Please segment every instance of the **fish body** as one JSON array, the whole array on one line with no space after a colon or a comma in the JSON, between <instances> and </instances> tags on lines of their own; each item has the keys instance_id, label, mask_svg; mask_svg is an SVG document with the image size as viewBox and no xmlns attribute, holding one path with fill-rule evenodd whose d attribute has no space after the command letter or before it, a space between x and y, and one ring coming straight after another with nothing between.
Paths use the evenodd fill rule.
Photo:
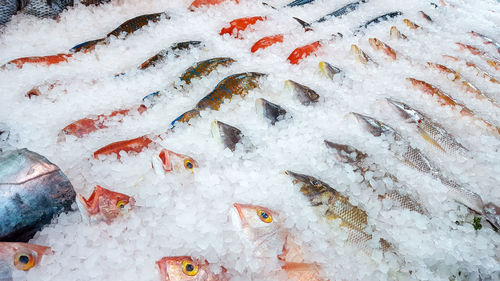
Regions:
<instances>
[{"instance_id":1,"label":"fish body","mask_svg":"<svg viewBox=\"0 0 500 281\"><path fill-rule=\"evenodd\" d=\"M408 19L404 19L403 21L408 28L414 30L419 28L421 27Z\"/></svg>"},{"instance_id":2,"label":"fish body","mask_svg":"<svg viewBox=\"0 0 500 281\"><path fill-rule=\"evenodd\" d=\"M250 26L255 24L259 21L263 21L267 19L264 17L256 16L254 17L248 17L236 19L234 20L229 23L229 27L222 28L219 34L222 35L228 34L229 35L234 36L237 38L242 38L240 34L240 32L245 30Z\"/></svg>"},{"instance_id":3,"label":"fish body","mask_svg":"<svg viewBox=\"0 0 500 281\"><path fill-rule=\"evenodd\" d=\"M236 61L232 59L227 57L217 57L219 58L214 58L206 60L199 62L194 65L190 67L181 75L180 80L184 81L186 84L190 84L193 78L198 78L209 75L213 71L220 66L229 66Z\"/></svg>"},{"instance_id":4,"label":"fish body","mask_svg":"<svg viewBox=\"0 0 500 281\"><path fill-rule=\"evenodd\" d=\"M194 259L188 256L172 256L168 257L165 257L157 261L156 264L161 276L161 281L181 281L185 280L194 281L227 281L231 280L226 275L226 270L223 268L220 269L221 273L215 274L209 267L208 262Z\"/></svg>"},{"instance_id":5,"label":"fish body","mask_svg":"<svg viewBox=\"0 0 500 281\"><path fill-rule=\"evenodd\" d=\"M483 51L476 47L469 45L461 43L455 43L463 50L467 50L472 54L481 57L484 61L485 59L486 63L497 70L500 70L500 60L497 59L490 56L484 51Z\"/></svg>"},{"instance_id":6,"label":"fish body","mask_svg":"<svg viewBox=\"0 0 500 281\"><path fill-rule=\"evenodd\" d=\"M473 31L469 32L474 36L478 37L482 39L484 44L490 44L494 45L497 49L498 53L500 53L500 43L497 42L491 38L487 36L477 32Z\"/></svg>"},{"instance_id":7,"label":"fish body","mask_svg":"<svg viewBox=\"0 0 500 281\"><path fill-rule=\"evenodd\" d=\"M9 65L14 65L18 68L21 69L26 64L32 64L39 65L48 66L64 62L68 62L68 59L73 56L71 55L73 54L56 54L58 55L41 56L25 57L12 60L1 66L0 68L4 68L8 66Z\"/></svg>"},{"instance_id":8,"label":"fish body","mask_svg":"<svg viewBox=\"0 0 500 281\"><path fill-rule=\"evenodd\" d=\"M316 0L296 0L286 5L287 6L289 7L300 6L314 2Z\"/></svg>"},{"instance_id":9,"label":"fish body","mask_svg":"<svg viewBox=\"0 0 500 281\"><path fill-rule=\"evenodd\" d=\"M403 14L403 13L399 11L394 11L396 12L392 12L385 14L384 14L366 22L366 23L359 26L354 33L358 33L359 32L363 29L365 29L369 26L373 24L376 24L381 22L390 20L391 19L399 16Z\"/></svg>"},{"instance_id":10,"label":"fish body","mask_svg":"<svg viewBox=\"0 0 500 281\"><path fill-rule=\"evenodd\" d=\"M409 105L392 99L387 99L388 101L397 111L402 118L409 123L414 124L417 128L419 134L428 142L444 152L455 154L454 153L467 156L468 150L443 128L428 117L419 111L410 107Z\"/></svg>"},{"instance_id":11,"label":"fish body","mask_svg":"<svg viewBox=\"0 0 500 281\"><path fill-rule=\"evenodd\" d=\"M278 105L270 102L262 98L260 98L256 100L256 107L258 112L270 121L271 125L275 125L275 123L280 121L284 119L286 114L287 113L285 109Z\"/></svg>"},{"instance_id":12,"label":"fish body","mask_svg":"<svg viewBox=\"0 0 500 281\"><path fill-rule=\"evenodd\" d=\"M177 172L182 171L193 172L195 168L199 167L197 163L193 158L186 155L180 154L166 149L162 149L158 156L153 156L153 167L156 172L161 174L168 173L176 171ZM162 170L159 170L161 166Z\"/></svg>"},{"instance_id":13,"label":"fish body","mask_svg":"<svg viewBox=\"0 0 500 281\"><path fill-rule=\"evenodd\" d=\"M308 87L304 85L298 83L291 80L286 80L285 83L285 87L290 88L293 92L302 105L306 105L306 106L311 104L312 103L316 103L319 101L319 97L320 97L315 91Z\"/></svg>"},{"instance_id":14,"label":"fish body","mask_svg":"<svg viewBox=\"0 0 500 281\"><path fill-rule=\"evenodd\" d=\"M403 140L402 136L391 127L371 117L355 113L353 113L356 117L373 136L378 137L383 135L391 139L389 150L392 151L397 158L411 167L423 173L428 174L442 182L448 189L449 194L454 199L480 214L484 214L484 208L482 199L479 195L469 190L455 181L445 177L433 162L429 159L417 148L413 148L407 141Z\"/></svg>"},{"instance_id":15,"label":"fish body","mask_svg":"<svg viewBox=\"0 0 500 281\"><path fill-rule=\"evenodd\" d=\"M97 185L88 199L86 199L80 194L78 194L76 202L85 221L89 222L96 222L103 221L109 224L124 212L129 210L135 205L135 199L125 194L112 191Z\"/></svg>"},{"instance_id":16,"label":"fish body","mask_svg":"<svg viewBox=\"0 0 500 281\"><path fill-rule=\"evenodd\" d=\"M368 0L359 0L361 1L356 1L348 4L324 16L317 20L316 22L323 22L333 17L340 17L344 15L357 9L357 8L360 4L368 2Z\"/></svg>"},{"instance_id":17,"label":"fish body","mask_svg":"<svg viewBox=\"0 0 500 281\"><path fill-rule=\"evenodd\" d=\"M321 47L321 43L320 41L316 41L307 45L296 48L289 56L287 59L288 60L290 64L297 64L302 60L314 53Z\"/></svg>"},{"instance_id":18,"label":"fish body","mask_svg":"<svg viewBox=\"0 0 500 281\"><path fill-rule=\"evenodd\" d=\"M369 43L370 45L373 49L381 51L391 58L392 60L396 60L397 56L396 57L396 52L389 46L385 43L376 38L369 38Z\"/></svg>"},{"instance_id":19,"label":"fish body","mask_svg":"<svg viewBox=\"0 0 500 281\"><path fill-rule=\"evenodd\" d=\"M224 3L224 2L233 1L233 0L194 0L189 7L189 11L193 11L203 6L209 6L218 5ZM234 0L235 3L238 4L239 2L238 0Z\"/></svg>"},{"instance_id":20,"label":"fish body","mask_svg":"<svg viewBox=\"0 0 500 281\"><path fill-rule=\"evenodd\" d=\"M322 74L332 80L334 79L335 75L341 73L341 70L338 68L326 62L322 61L320 62L319 63L319 68Z\"/></svg>"},{"instance_id":21,"label":"fish body","mask_svg":"<svg viewBox=\"0 0 500 281\"><path fill-rule=\"evenodd\" d=\"M0 241L27 241L45 225L50 223L52 218L63 212L70 211L75 198L75 192L69 180L57 166L41 155L25 149L0 152Z\"/></svg>"},{"instance_id":22,"label":"fish body","mask_svg":"<svg viewBox=\"0 0 500 281\"><path fill-rule=\"evenodd\" d=\"M140 153L144 149L150 146L154 142L151 138L147 136L143 136L128 140L115 142L107 145L99 149L93 153L93 157L96 159L101 155L107 155L116 154L118 159L120 159L120 152L123 151L127 153L132 152Z\"/></svg>"},{"instance_id":23,"label":"fish body","mask_svg":"<svg viewBox=\"0 0 500 281\"><path fill-rule=\"evenodd\" d=\"M211 131L214 138L215 138L227 148L234 152L236 148L236 144L240 142L243 137L242 132L237 128L222 122L216 120L211 123Z\"/></svg>"},{"instance_id":24,"label":"fish body","mask_svg":"<svg viewBox=\"0 0 500 281\"><path fill-rule=\"evenodd\" d=\"M19 11L31 15L42 18L51 18L55 19L59 14L69 6L72 6L74 2L73 0L4 0L0 5L0 26L5 24L10 21L11 17Z\"/></svg>"},{"instance_id":25,"label":"fish body","mask_svg":"<svg viewBox=\"0 0 500 281\"><path fill-rule=\"evenodd\" d=\"M424 12L423 11L419 11L419 13L421 16L423 18L429 22L433 22L432 18Z\"/></svg>"},{"instance_id":26,"label":"fish body","mask_svg":"<svg viewBox=\"0 0 500 281\"><path fill-rule=\"evenodd\" d=\"M373 187L369 180L364 179L367 171L375 172L373 168L364 161L368 155L349 145L339 144L328 141L325 140L325 145L333 152L336 159L339 162L351 165L354 169L354 171L359 173L363 178L363 183L369 188L373 188ZM394 183L394 189L390 189L378 197L381 199L390 199L402 208L417 212L421 214L426 214L427 212L423 206L419 203L417 199L407 193L408 188L399 184L397 178L390 174L386 173L381 177L374 177L373 180L385 182L387 178L391 179Z\"/></svg>"},{"instance_id":27,"label":"fish body","mask_svg":"<svg viewBox=\"0 0 500 281\"><path fill-rule=\"evenodd\" d=\"M402 39L406 40L407 38L407 36L401 33L396 27L397 26L392 26L390 30L390 37L394 39Z\"/></svg>"},{"instance_id":28,"label":"fish body","mask_svg":"<svg viewBox=\"0 0 500 281\"><path fill-rule=\"evenodd\" d=\"M183 42L179 42L174 44L168 48L162 50L158 53L141 64L138 68L138 69L143 70L156 66L164 62L167 56L172 52L176 52L180 51L189 50L192 48L198 48L202 46L202 42L200 41L187 41Z\"/></svg>"},{"instance_id":29,"label":"fish body","mask_svg":"<svg viewBox=\"0 0 500 281\"><path fill-rule=\"evenodd\" d=\"M49 247L33 244L14 242L0 242L0 281L12 281L12 273L15 271L27 271L40 264L43 256L51 253L51 249Z\"/></svg>"},{"instance_id":30,"label":"fish body","mask_svg":"<svg viewBox=\"0 0 500 281\"><path fill-rule=\"evenodd\" d=\"M361 63L366 65L369 62L376 64L371 58L356 45L354 44L351 45L350 53L354 56L355 60Z\"/></svg>"},{"instance_id":31,"label":"fish body","mask_svg":"<svg viewBox=\"0 0 500 281\"><path fill-rule=\"evenodd\" d=\"M469 61L465 61L453 56L447 55L443 55L444 58L449 60L452 61L459 62L465 65L465 66L474 70L477 77L478 76L488 80L493 83L498 84L500 84L500 81L494 78L491 74L484 70L480 68L475 64Z\"/></svg>"},{"instance_id":32,"label":"fish body","mask_svg":"<svg viewBox=\"0 0 500 281\"><path fill-rule=\"evenodd\" d=\"M282 34L276 34L278 35L268 36L264 37L257 41L251 48L251 52L253 53L260 49L263 49L268 47L277 43L282 43L284 39L284 35Z\"/></svg>"}]
</instances>

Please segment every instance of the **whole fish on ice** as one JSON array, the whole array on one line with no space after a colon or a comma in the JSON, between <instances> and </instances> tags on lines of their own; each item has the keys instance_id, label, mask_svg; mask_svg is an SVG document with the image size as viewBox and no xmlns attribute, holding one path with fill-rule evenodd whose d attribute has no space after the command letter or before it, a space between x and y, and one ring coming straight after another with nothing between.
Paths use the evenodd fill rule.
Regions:
<instances>
[{"instance_id":1,"label":"whole fish on ice","mask_svg":"<svg viewBox=\"0 0 500 281\"><path fill-rule=\"evenodd\" d=\"M231 279L226 274L226 270L222 266L219 273L214 273L206 261L200 261L187 256L171 256L169 257L165 257L157 261L156 264L161 276L161 281L181 281L185 280L200 281L227 281Z\"/></svg>"},{"instance_id":2,"label":"whole fish on ice","mask_svg":"<svg viewBox=\"0 0 500 281\"><path fill-rule=\"evenodd\" d=\"M91 223L103 221L109 224L118 217L133 208L135 204L135 199L125 194L112 191L97 185L88 199L86 199L80 194L77 195L77 204L83 219L87 222Z\"/></svg>"},{"instance_id":3,"label":"whole fish on ice","mask_svg":"<svg viewBox=\"0 0 500 281\"><path fill-rule=\"evenodd\" d=\"M60 168L41 155L26 149L0 151L0 241L28 241L39 230L45 225L50 223L53 218L63 212L70 211L75 198L75 192L70 182Z\"/></svg>"},{"instance_id":4,"label":"whole fish on ice","mask_svg":"<svg viewBox=\"0 0 500 281\"><path fill-rule=\"evenodd\" d=\"M12 281L14 271L27 271L36 266L41 262L43 256L51 253L51 249L48 247L39 245L16 242L0 242L0 281Z\"/></svg>"},{"instance_id":5,"label":"whole fish on ice","mask_svg":"<svg viewBox=\"0 0 500 281\"><path fill-rule=\"evenodd\" d=\"M199 167L196 161L192 158L186 155L180 154L166 149L162 149L159 155L155 155L152 160L153 168L157 174L163 174L175 171L182 171L193 172L195 168Z\"/></svg>"}]
</instances>

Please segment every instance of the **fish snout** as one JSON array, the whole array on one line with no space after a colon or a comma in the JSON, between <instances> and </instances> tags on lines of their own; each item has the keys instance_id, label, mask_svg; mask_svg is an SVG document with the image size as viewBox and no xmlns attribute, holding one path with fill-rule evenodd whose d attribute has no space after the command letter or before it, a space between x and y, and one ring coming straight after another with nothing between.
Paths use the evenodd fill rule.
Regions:
<instances>
[{"instance_id":1,"label":"fish snout","mask_svg":"<svg viewBox=\"0 0 500 281\"><path fill-rule=\"evenodd\" d=\"M367 155L356 149L355 148L348 145L335 143L331 142L327 140L324 140L326 146L334 151L335 155L335 157L339 162L346 163L356 163L362 161L363 159L367 157Z\"/></svg>"},{"instance_id":2,"label":"fish snout","mask_svg":"<svg viewBox=\"0 0 500 281\"><path fill-rule=\"evenodd\" d=\"M373 118L372 118L368 116L353 112L349 113L356 117L357 121L362 124L365 129L369 131L372 135L378 137L382 135L383 129L383 128L379 122Z\"/></svg>"},{"instance_id":3,"label":"fish snout","mask_svg":"<svg viewBox=\"0 0 500 281\"><path fill-rule=\"evenodd\" d=\"M293 172L289 170L286 170L284 173L289 176L290 176L294 179L294 183L296 183L300 182L307 183L309 180L309 178L305 175Z\"/></svg>"}]
</instances>

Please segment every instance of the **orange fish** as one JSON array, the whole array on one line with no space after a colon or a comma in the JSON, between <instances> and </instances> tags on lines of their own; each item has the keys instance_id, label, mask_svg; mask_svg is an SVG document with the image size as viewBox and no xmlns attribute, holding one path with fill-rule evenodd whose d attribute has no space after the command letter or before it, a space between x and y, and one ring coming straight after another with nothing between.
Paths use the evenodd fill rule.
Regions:
<instances>
[{"instance_id":1,"label":"orange fish","mask_svg":"<svg viewBox=\"0 0 500 281\"><path fill-rule=\"evenodd\" d=\"M94 222L103 221L109 224L126 210L130 210L135 204L135 199L125 194L114 192L97 185L88 199L85 199L81 194L77 194L77 199L76 201L83 218L88 222Z\"/></svg>"},{"instance_id":2,"label":"orange fish","mask_svg":"<svg viewBox=\"0 0 500 281\"><path fill-rule=\"evenodd\" d=\"M142 136L137 138L123 141L118 141L107 145L101 148L94 152L93 156L96 160L100 155L107 155L116 154L118 159L120 159L120 151L125 151L126 153L130 152L134 152L139 153L153 143L153 141L150 137L146 136Z\"/></svg>"},{"instance_id":3,"label":"orange fish","mask_svg":"<svg viewBox=\"0 0 500 281\"><path fill-rule=\"evenodd\" d=\"M202 6L206 6L217 5L227 1L229 0L194 0L190 6L189 5L189 10L192 11L193 11L197 8L201 7ZM238 0L234 0L238 5L239 1Z\"/></svg>"},{"instance_id":4,"label":"orange fish","mask_svg":"<svg viewBox=\"0 0 500 281\"><path fill-rule=\"evenodd\" d=\"M156 264L161 276L161 281L180 281L184 280L201 281L225 281L230 279L226 275L226 269L222 267L220 273L214 274L209 267L208 262L204 261L195 260L188 256L172 256L170 257L165 257L157 261Z\"/></svg>"},{"instance_id":5,"label":"orange fish","mask_svg":"<svg viewBox=\"0 0 500 281\"><path fill-rule=\"evenodd\" d=\"M310 44L300 47L297 48L289 55L288 60L291 64L297 64L303 59L307 57L315 52L321 47L321 41L317 41Z\"/></svg>"},{"instance_id":6,"label":"orange fish","mask_svg":"<svg viewBox=\"0 0 500 281\"><path fill-rule=\"evenodd\" d=\"M13 270L27 271L39 264L43 256L44 255L52 253L49 247L38 245L25 243L13 242L0 242L0 280L12 280L12 276Z\"/></svg>"},{"instance_id":7,"label":"orange fish","mask_svg":"<svg viewBox=\"0 0 500 281\"><path fill-rule=\"evenodd\" d=\"M235 38L243 38L239 35L240 31L244 31L248 26L253 25L259 21L263 21L267 19L264 17L256 16L254 17L248 17L236 19L230 22L230 26L228 27L222 28L219 34L222 35L227 34L237 37Z\"/></svg>"},{"instance_id":8,"label":"orange fish","mask_svg":"<svg viewBox=\"0 0 500 281\"><path fill-rule=\"evenodd\" d=\"M491 82L496 84L500 84L500 81L499 81L492 76L492 75L478 67L477 65L469 61L465 61L456 57L448 55L443 55L444 58L449 60L452 61L459 62L465 64L465 66L471 68L476 72L476 76L479 76L490 81Z\"/></svg>"},{"instance_id":9,"label":"orange fish","mask_svg":"<svg viewBox=\"0 0 500 281\"><path fill-rule=\"evenodd\" d=\"M163 149L158 156L153 156L153 169L158 173L162 174L171 172L176 171L186 171L193 172L194 168L198 168L197 162L192 158L186 155L181 154L165 149Z\"/></svg>"},{"instance_id":10,"label":"orange fish","mask_svg":"<svg viewBox=\"0 0 500 281\"><path fill-rule=\"evenodd\" d=\"M408 19L404 19L403 21L408 28L411 29L417 29L421 27Z\"/></svg>"},{"instance_id":11,"label":"orange fish","mask_svg":"<svg viewBox=\"0 0 500 281\"><path fill-rule=\"evenodd\" d=\"M47 66L60 63L63 62L67 62L68 58L72 57L72 54L56 54L58 55L41 56L25 57L12 60L0 67L0 68L4 68L8 65L14 65L18 67L20 70L24 65L25 64L37 64Z\"/></svg>"},{"instance_id":12,"label":"orange fish","mask_svg":"<svg viewBox=\"0 0 500 281\"><path fill-rule=\"evenodd\" d=\"M268 47L277 43L282 43L284 40L284 36L283 34L279 34L277 35L276 35L264 37L256 42L251 48L251 52L253 53L260 49L264 49Z\"/></svg>"},{"instance_id":13,"label":"orange fish","mask_svg":"<svg viewBox=\"0 0 500 281\"><path fill-rule=\"evenodd\" d=\"M388 56L394 60L396 60L396 52L389 46L383 42L376 38L369 38L369 43L372 48L376 50L380 50L382 51Z\"/></svg>"},{"instance_id":14,"label":"orange fish","mask_svg":"<svg viewBox=\"0 0 500 281\"><path fill-rule=\"evenodd\" d=\"M462 50L468 50L471 54L476 55L480 57L486 61L488 65L489 65L497 70L500 70L500 60L497 59L490 56L485 52L473 46L461 43L456 43L460 48Z\"/></svg>"}]
</instances>

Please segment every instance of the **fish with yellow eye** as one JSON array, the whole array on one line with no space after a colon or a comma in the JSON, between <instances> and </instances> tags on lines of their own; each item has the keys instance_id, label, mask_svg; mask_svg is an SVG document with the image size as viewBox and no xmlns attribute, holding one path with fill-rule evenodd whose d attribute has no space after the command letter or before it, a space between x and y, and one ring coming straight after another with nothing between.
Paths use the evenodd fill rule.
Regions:
<instances>
[{"instance_id":1,"label":"fish with yellow eye","mask_svg":"<svg viewBox=\"0 0 500 281\"><path fill-rule=\"evenodd\" d=\"M77 194L77 204L83 219L90 223L95 222L103 221L109 224L115 219L123 213L130 210L135 204L135 199L125 194L112 191L97 185L88 199L85 199L81 194Z\"/></svg>"},{"instance_id":2,"label":"fish with yellow eye","mask_svg":"<svg viewBox=\"0 0 500 281\"><path fill-rule=\"evenodd\" d=\"M199 168L197 162L192 158L186 155L180 154L163 148L159 155L154 155L152 159L152 164L153 168L157 174L163 174L175 171L184 171L193 172L195 168Z\"/></svg>"},{"instance_id":3,"label":"fish with yellow eye","mask_svg":"<svg viewBox=\"0 0 500 281\"><path fill-rule=\"evenodd\" d=\"M156 262L157 267L160 273L161 281L180 281L184 280L201 281L223 281L230 280L226 273L227 272L225 268L221 267L219 273L214 273L209 266L208 262L196 260L188 256L171 256L169 257L164 257Z\"/></svg>"},{"instance_id":4,"label":"fish with yellow eye","mask_svg":"<svg viewBox=\"0 0 500 281\"><path fill-rule=\"evenodd\" d=\"M38 245L25 243L13 242L0 242L0 280L5 281L11 281L14 270L27 271L39 264L43 256L44 255L52 253L51 249L49 247Z\"/></svg>"}]
</instances>

